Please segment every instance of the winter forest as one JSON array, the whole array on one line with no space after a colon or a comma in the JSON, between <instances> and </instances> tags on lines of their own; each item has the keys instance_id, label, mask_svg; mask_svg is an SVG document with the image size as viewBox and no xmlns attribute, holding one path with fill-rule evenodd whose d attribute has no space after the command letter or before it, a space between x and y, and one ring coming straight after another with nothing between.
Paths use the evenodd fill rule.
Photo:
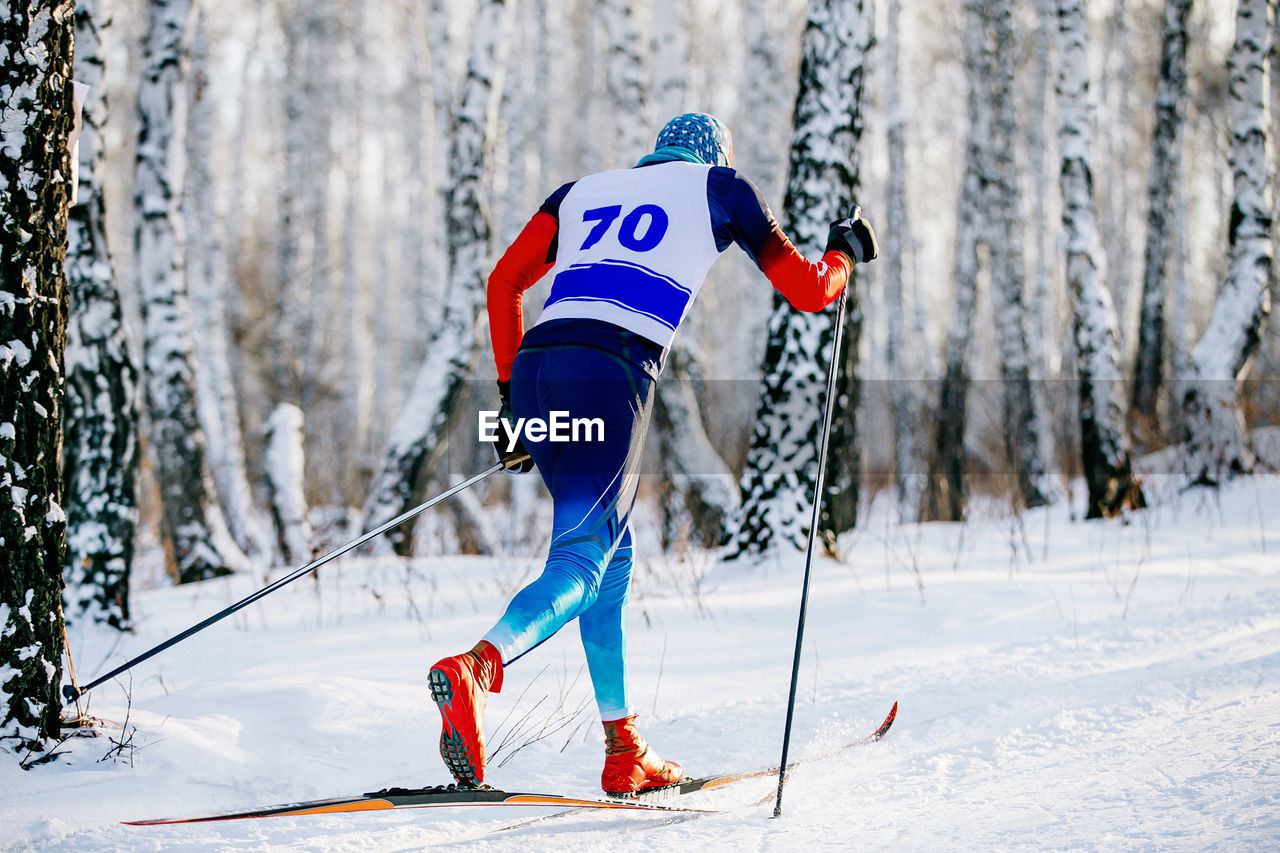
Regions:
<instances>
[{"instance_id":1,"label":"winter forest","mask_svg":"<svg viewBox=\"0 0 1280 853\"><path fill-rule=\"evenodd\" d=\"M587 173L633 166L669 117L692 110L716 114L733 132L733 166L758 186L784 231L810 259L820 256L829 224L856 202L879 234L880 259L856 269L847 295L818 541L824 558L847 560L868 517L896 525L968 524L1058 507L1078 526L1138 518L1171 493L1212 492L1275 473L1280 457L1254 437L1280 424L1280 331L1267 317L1277 287L1274 252L1277 17L1272 0L564 0L0 0L0 338L1 746L29 767L60 739L67 630L134 631L133 597L146 591L245 575L253 588L383 524L494 463L491 447L476 440L476 411L498 405L484 288L494 263L552 190ZM708 561L731 573L806 548L835 312L795 313L743 252L731 247L713 269L664 369L644 465L639 538L654 559ZM546 547L548 498L537 476L494 476L363 546L357 554L387 560L477 555L526 561ZM525 317L537 317L545 284L525 294Z\"/></svg>"}]
</instances>

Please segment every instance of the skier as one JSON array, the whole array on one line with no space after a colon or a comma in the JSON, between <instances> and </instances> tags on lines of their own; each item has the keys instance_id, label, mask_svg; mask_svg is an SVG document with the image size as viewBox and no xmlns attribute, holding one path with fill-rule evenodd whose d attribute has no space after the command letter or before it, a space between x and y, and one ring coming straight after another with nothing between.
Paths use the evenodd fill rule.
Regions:
<instances>
[{"instance_id":1,"label":"skier","mask_svg":"<svg viewBox=\"0 0 1280 853\"><path fill-rule=\"evenodd\" d=\"M633 567L629 524L656 381L672 339L716 257L733 242L745 250L777 290L797 309L814 313L838 298L855 263L874 259L878 253L872 228L859 214L832 224L822 261L810 262L787 240L755 186L732 169L730 131L714 116L692 112L670 120L658 134L655 149L632 168L589 175L559 188L547 199L498 262L488 282L487 302L504 422L549 418L554 411L604 422L603 440L567 443L531 438L521 472L537 467L553 498L553 532L544 572L515 596L498 622L470 651L438 661L429 673L430 689L442 715L441 755L459 784L480 785L485 776L484 711L488 694L502 688L504 669L576 617L607 744L601 786L608 795L623 796L674 784L684 776L680 765L660 758L639 733L628 689L625 613ZM525 334L521 294L550 272L551 289L540 318ZM500 458L513 459L524 452L523 442L497 444Z\"/></svg>"}]
</instances>

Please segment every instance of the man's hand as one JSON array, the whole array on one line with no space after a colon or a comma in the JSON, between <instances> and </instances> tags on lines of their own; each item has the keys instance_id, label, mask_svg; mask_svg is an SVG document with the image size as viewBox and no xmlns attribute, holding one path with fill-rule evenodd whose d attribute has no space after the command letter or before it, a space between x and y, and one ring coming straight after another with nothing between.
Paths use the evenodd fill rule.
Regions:
<instances>
[{"instance_id":1,"label":"man's hand","mask_svg":"<svg viewBox=\"0 0 1280 853\"><path fill-rule=\"evenodd\" d=\"M533 470L534 463L517 435L512 451L506 450L513 438L511 424L514 420L511 410L510 399L510 380L498 380L501 403L499 417L503 434L499 442L493 444L497 460L501 462L509 473L520 474Z\"/></svg>"},{"instance_id":2,"label":"man's hand","mask_svg":"<svg viewBox=\"0 0 1280 853\"><path fill-rule=\"evenodd\" d=\"M873 229L868 221L862 217L860 206L854 206L848 218L831 223L826 251L837 250L847 255L856 263L864 263L878 257L878 247Z\"/></svg>"}]
</instances>

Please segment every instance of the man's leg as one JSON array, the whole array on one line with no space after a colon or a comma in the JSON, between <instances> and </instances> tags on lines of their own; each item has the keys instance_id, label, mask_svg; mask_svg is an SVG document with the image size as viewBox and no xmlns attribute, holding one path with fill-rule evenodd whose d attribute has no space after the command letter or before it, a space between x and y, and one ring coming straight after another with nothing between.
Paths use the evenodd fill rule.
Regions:
<instances>
[{"instance_id":1,"label":"man's leg","mask_svg":"<svg viewBox=\"0 0 1280 853\"><path fill-rule=\"evenodd\" d=\"M606 757L601 779L602 788L609 794L629 795L642 790L670 785L684 777L680 765L663 759L650 747L636 729L636 716L629 697L626 616L633 562L631 533L629 527L624 532L606 571L595 602L579 616L579 628L591 678L606 737Z\"/></svg>"},{"instance_id":2,"label":"man's leg","mask_svg":"<svg viewBox=\"0 0 1280 853\"><path fill-rule=\"evenodd\" d=\"M473 651L441 660L430 672L432 691L442 713L441 755L457 780L465 785L483 782L486 756L483 733L484 695L501 684L502 668L550 637L594 602L634 502L640 455L647 423L653 382L641 370L596 349L522 352L516 359L512 380L512 407L516 417L549 419L554 411L568 411L571 417L599 418L606 424L602 441L578 444L533 441L527 447L554 501L553 536L545 571L515 596L500 619ZM467 658L482 662L497 661L496 682L480 685Z\"/></svg>"},{"instance_id":3,"label":"man's leg","mask_svg":"<svg viewBox=\"0 0 1280 853\"><path fill-rule=\"evenodd\" d=\"M602 721L619 719L632 714L628 691L626 616L632 568L632 541L629 527L624 532L604 575L596 601L579 616L579 628L597 703Z\"/></svg>"},{"instance_id":4,"label":"man's leg","mask_svg":"<svg viewBox=\"0 0 1280 853\"><path fill-rule=\"evenodd\" d=\"M638 368L610 354L589 347L520 353L512 383L513 411L519 417L551 418L553 412L567 412L571 418L597 419L604 423L603 440L575 443L533 442L528 447L554 501L553 530L547 563L542 574L515 596L501 619L484 637L500 650L503 661L509 664L548 638L592 605L625 531L635 499L643 444L648 424L653 381Z\"/></svg>"}]
</instances>

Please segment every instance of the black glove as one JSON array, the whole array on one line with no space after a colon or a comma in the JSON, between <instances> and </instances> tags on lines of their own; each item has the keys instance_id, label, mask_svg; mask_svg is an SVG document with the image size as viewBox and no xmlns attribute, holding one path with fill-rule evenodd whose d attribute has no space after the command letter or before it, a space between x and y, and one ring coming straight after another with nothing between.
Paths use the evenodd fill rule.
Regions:
<instances>
[{"instance_id":1,"label":"black glove","mask_svg":"<svg viewBox=\"0 0 1280 853\"><path fill-rule=\"evenodd\" d=\"M507 448L510 443L512 432L508 424L514 422L510 402L510 380L498 380L501 403L499 417L502 424L499 441L493 444L497 460L503 464L507 472L519 474L533 470L534 464L522 442L517 436L513 450L508 451Z\"/></svg>"},{"instance_id":2,"label":"black glove","mask_svg":"<svg viewBox=\"0 0 1280 853\"><path fill-rule=\"evenodd\" d=\"M848 218L832 223L830 227L826 251L836 250L843 253L856 263L864 263L878 257L878 247L873 229L868 221L862 217L860 206L855 205L851 210Z\"/></svg>"}]
</instances>

